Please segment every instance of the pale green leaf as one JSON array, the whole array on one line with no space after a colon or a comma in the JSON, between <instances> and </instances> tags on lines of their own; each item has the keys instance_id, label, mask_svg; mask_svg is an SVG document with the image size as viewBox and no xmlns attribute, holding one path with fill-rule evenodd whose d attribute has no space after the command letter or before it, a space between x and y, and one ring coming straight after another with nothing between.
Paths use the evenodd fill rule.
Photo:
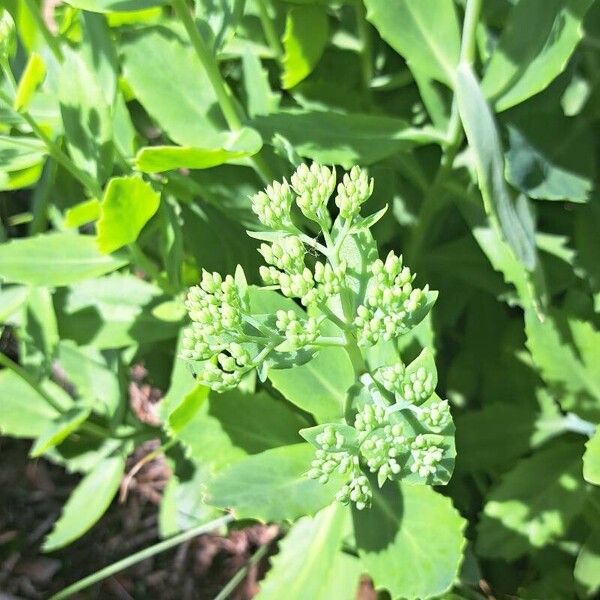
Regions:
<instances>
[{"instance_id":1,"label":"pale green leaf","mask_svg":"<svg viewBox=\"0 0 600 600\"><path fill-rule=\"evenodd\" d=\"M404 120L393 117L365 114L345 114L332 112L292 109L256 118L252 121L252 126L259 130L266 142L272 140L274 136L279 135L288 140L300 156L308 158L327 164L339 164L344 168L349 169L355 164L368 165L411 148L415 145L438 142L440 138L433 130L418 130L410 127Z\"/></svg>"},{"instance_id":2,"label":"pale green leaf","mask_svg":"<svg viewBox=\"0 0 600 600\"><path fill-rule=\"evenodd\" d=\"M284 51L282 62L283 71L282 76L282 86L284 90L294 87L310 74L318 62L323 52L328 39L328 17L324 8L316 5L308 5L289 9L287 14L285 32L282 40Z\"/></svg>"},{"instance_id":3,"label":"pale green leaf","mask_svg":"<svg viewBox=\"0 0 600 600\"><path fill-rule=\"evenodd\" d=\"M520 0L513 8L486 71L482 84L485 95L492 100L497 110L504 110L521 102L544 89L564 70L571 55L582 36L582 19L594 0Z\"/></svg>"},{"instance_id":4,"label":"pale green leaf","mask_svg":"<svg viewBox=\"0 0 600 600\"><path fill-rule=\"evenodd\" d=\"M42 434L46 429L52 425L53 420L59 413L48 403L46 399L15 373L7 368L0 372L0 432L4 435L8 435L16 437L34 438Z\"/></svg>"},{"instance_id":5,"label":"pale green leaf","mask_svg":"<svg viewBox=\"0 0 600 600\"><path fill-rule=\"evenodd\" d=\"M98 199L93 198L88 200L83 201L68 209L65 214L65 226L71 228L76 228L96 220L100 214L100 203Z\"/></svg>"},{"instance_id":6,"label":"pale green leaf","mask_svg":"<svg viewBox=\"0 0 600 600\"><path fill-rule=\"evenodd\" d=\"M512 560L543 547L564 535L571 521L580 511L585 500L585 487L581 475L581 445L577 443L559 442L542 450L518 463L516 467L506 475L488 497L478 529L477 550L482 556Z\"/></svg>"},{"instance_id":7,"label":"pale green leaf","mask_svg":"<svg viewBox=\"0 0 600 600\"><path fill-rule=\"evenodd\" d=\"M143 11L149 8L163 5L167 3L167 0L66 0L66 3L76 8L88 11L103 13L107 13L121 11Z\"/></svg>"},{"instance_id":8,"label":"pale green leaf","mask_svg":"<svg viewBox=\"0 0 600 600\"><path fill-rule=\"evenodd\" d=\"M112 135L112 124L110 110L95 75L84 62L81 56L73 51L68 51L61 66L58 96L68 150L74 163L93 178L101 182L107 178L112 169L113 150Z\"/></svg>"},{"instance_id":9,"label":"pale green leaf","mask_svg":"<svg viewBox=\"0 0 600 600\"><path fill-rule=\"evenodd\" d=\"M30 55L24 71L19 81L13 105L15 110L19 111L27 108L33 95L44 79L46 72L45 62L40 54L35 52Z\"/></svg>"},{"instance_id":10,"label":"pale green leaf","mask_svg":"<svg viewBox=\"0 0 600 600\"><path fill-rule=\"evenodd\" d=\"M360 572L355 558L346 573L338 570L342 555L340 551L344 536L349 515L348 509L339 503L334 503L318 512L314 517L304 517L297 521L279 544L279 552L271 560L271 566L265 578L260 584L260 590L255 600L278 600L283 597L289 600L303 600L309 598L313 600L354 600ZM345 581L346 594L338 595L331 595L331 586L340 578Z\"/></svg>"},{"instance_id":11,"label":"pale green leaf","mask_svg":"<svg viewBox=\"0 0 600 600\"><path fill-rule=\"evenodd\" d=\"M583 473L584 479L590 483L597 485L600 485L600 427L598 427L590 440L586 444L586 449L583 458Z\"/></svg>"},{"instance_id":12,"label":"pale green leaf","mask_svg":"<svg viewBox=\"0 0 600 600\"><path fill-rule=\"evenodd\" d=\"M389 483L380 489L373 485L372 508L361 511L353 510L354 530L359 556L365 569L373 580L376 589L387 589L393 598L424 599L438 596L449 589L457 578L466 541L463 536L465 521L454 508L450 499L440 495L428 486L414 486Z\"/></svg>"},{"instance_id":13,"label":"pale green leaf","mask_svg":"<svg viewBox=\"0 0 600 600\"><path fill-rule=\"evenodd\" d=\"M52 422L52 424L41 433L36 440L30 451L30 457L39 457L53 447L60 444L86 420L91 411L90 407L79 408L75 407L62 414Z\"/></svg>"},{"instance_id":14,"label":"pale green leaf","mask_svg":"<svg viewBox=\"0 0 600 600\"><path fill-rule=\"evenodd\" d=\"M97 241L99 250L104 253L110 253L126 245L134 242L145 225L158 209L160 201L160 194L154 191L151 185L145 182L140 176L111 178L107 186L100 207L100 216L97 223Z\"/></svg>"},{"instance_id":15,"label":"pale green leaf","mask_svg":"<svg viewBox=\"0 0 600 600\"><path fill-rule=\"evenodd\" d=\"M493 224L497 226L517 257L529 271L533 271L537 262L533 229L525 198L515 204L504 180L504 164L501 144L494 118L471 68L467 65L462 65L457 69L456 93L460 115L475 161L479 185L486 210Z\"/></svg>"},{"instance_id":16,"label":"pale green leaf","mask_svg":"<svg viewBox=\"0 0 600 600\"><path fill-rule=\"evenodd\" d=\"M260 115L266 115L277 111L280 99L280 94L273 92L269 84L267 71L262 66L259 57L252 52L248 51L242 55L242 63L244 78L244 84L247 97L248 113L251 118Z\"/></svg>"},{"instance_id":17,"label":"pale green leaf","mask_svg":"<svg viewBox=\"0 0 600 600\"><path fill-rule=\"evenodd\" d=\"M97 277L115 270L125 265L127 261L119 257L103 255L97 250L95 237L70 233L49 233L32 237L14 240L0 246L0 274L6 281L46 286L63 286L87 279Z\"/></svg>"},{"instance_id":18,"label":"pale green leaf","mask_svg":"<svg viewBox=\"0 0 600 600\"><path fill-rule=\"evenodd\" d=\"M314 456L314 449L308 444L297 444L272 449L243 459L222 472L208 486L207 503L223 508L230 508L239 519L250 518L265 521L294 520L302 516L311 515L333 502L335 495L341 486L341 480L332 476L329 482L324 485L305 476Z\"/></svg>"},{"instance_id":19,"label":"pale green leaf","mask_svg":"<svg viewBox=\"0 0 600 600\"><path fill-rule=\"evenodd\" d=\"M0 135L0 170L9 172L18 171L37 165L42 161L47 153L44 143L36 138L24 136L12 136Z\"/></svg>"},{"instance_id":20,"label":"pale green leaf","mask_svg":"<svg viewBox=\"0 0 600 600\"><path fill-rule=\"evenodd\" d=\"M74 489L63 508L61 516L55 524L53 530L46 538L43 545L43 551L50 552L65 546L77 539L91 528L102 516L110 504L118 489L125 466L125 458L121 456L113 456L98 463L94 469L84 477Z\"/></svg>"},{"instance_id":21,"label":"pale green leaf","mask_svg":"<svg viewBox=\"0 0 600 600\"><path fill-rule=\"evenodd\" d=\"M600 589L600 531L597 529L593 529L581 549L577 557L574 570L574 576L577 584L580 588L585 596L590 597L594 596Z\"/></svg>"},{"instance_id":22,"label":"pale green leaf","mask_svg":"<svg viewBox=\"0 0 600 600\"><path fill-rule=\"evenodd\" d=\"M365 0L367 11L367 17L376 28L383 39L404 57L411 69L417 76L429 78L451 85L454 77L454 71L458 62L460 46L460 30L453 0L396 0L392 2L388 0Z\"/></svg>"},{"instance_id":23,"label":"pale green leaf","mask_svg":"<svg viewBox=\"0 0 600 600\"><path fill-rule=\"evenodd\" d=\"M185 32L179 28L169 28L162 26L152 26L129 32L122 37L123 73L139 101L171 139L179 145L202 148L214 146L212 140L219 130L225 129L225 125L215 107L217 98L203 67L193 49L189 46Z\"/></svg>"},{"instance_id":24,"label":"pale green leaf","mask_svg":"<svg viewBox=\"0 0 600 600\"><path fill-rule=\"evenodd\" d=\"M135 160L136 168L141 171L150 173L159 172L182 168L195 169L206 169L256 154L262 146L262 141L257 132L249 128L244 128L238 131L232 132L223 136L222 146L213 148L200 148L176 146L151 146L142 148L137 154Z\"/></svg>"}]
</instances>

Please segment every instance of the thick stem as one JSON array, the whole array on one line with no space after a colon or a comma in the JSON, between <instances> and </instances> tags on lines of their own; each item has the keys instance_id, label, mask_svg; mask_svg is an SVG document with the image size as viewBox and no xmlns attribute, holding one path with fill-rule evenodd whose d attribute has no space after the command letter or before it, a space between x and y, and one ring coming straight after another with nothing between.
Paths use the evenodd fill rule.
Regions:
<instances>
[{"instance_id":1,"label":"thick stem","mask_svg":"<svg viewBox=\"0 0 600 600\"><path fill-rule=\"evenodd\" d=\"M268 44L276 59L281 59L283 55L283 48L279 37L276 32L273 24L273 20L269 14L268 0L257 0L259 15L264 34Z\"/></svg>"}]
</instances>

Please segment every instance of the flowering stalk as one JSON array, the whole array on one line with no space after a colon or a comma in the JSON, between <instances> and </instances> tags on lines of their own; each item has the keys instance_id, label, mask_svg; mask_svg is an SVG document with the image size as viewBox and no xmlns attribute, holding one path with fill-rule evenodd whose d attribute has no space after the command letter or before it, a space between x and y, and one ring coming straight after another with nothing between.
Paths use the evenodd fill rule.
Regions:
<instances>
[{"instance_id":1,"label":"flowering stalk","mask_svg":"<svg viewBox=\"0 0 600 600\"><path fill-rule=\"evenodd\" d=\"M388 480L406 479L412 483L441 484L448 480L454 455L453 426L447 401L440 400L434 393L437 375L431 352L427 348L410 365L404 365L396 350L395 341L424 319L437 297L437 293L414 286L414 274L393 251L381 260L369 229L383 216L385 210L363 218L360 210L373 192L373 181L360 167L353 167L336 186L336 171L315 163L300 166L288 181L276 182L252 197L252 209L268 231L249 233L263 242L258 250L265 262L259 269L266 290L276 290L292 301L288 310L277 310L274 315L254 312L251 296L259 291L250 288L239 265L234 276L203 272L200 284L189 289L186 305L192 324L185 330L182 356L191 363L199 382L219 392L236 387L249 372L256 369L260 380L266 379L269 369L286 368L312 360L323 347L338 346L346 350L356 373L356 384L348 391L345 419L302 430L301 435L317 449L307 476L325 483L335 476L341 481L337 499L362 509L370 505L373 473L380 487ZM392 356L385 364L371 364L369 348L387 348L386 356ZM324 243L308 236L302 229L308 220L317 224ZM333 192L338 215L333 218L328 202Z\"/></svg>"}]
</instances>

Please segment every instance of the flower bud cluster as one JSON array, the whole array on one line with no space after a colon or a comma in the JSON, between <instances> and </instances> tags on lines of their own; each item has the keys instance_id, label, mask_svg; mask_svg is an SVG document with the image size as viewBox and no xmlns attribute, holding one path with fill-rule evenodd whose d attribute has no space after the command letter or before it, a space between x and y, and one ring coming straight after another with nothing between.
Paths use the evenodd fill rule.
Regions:
<instances>
[{"instance_id":1,"label":"flower bud cluster","mask_svg":"<svg viewBox=\"0 0 600 600\"><path fill-rule=\"evenodd\" d=\"M337 452L330 452L320 449L315 452L315 458L311 463L311 467L307 474L310 479L318 479L320 483L324 484L328 482L330 475L336 472L340 474L346 473L352 465L353 460L351 455L347 452L343 451Z\"/></svg>"},{"instance_id":2,"label":"flower bud cluster","mask_svg":"<svg viewBox=\"0 0 600 600\"><path fill-rule=\"evenodd\" d=\"M420 404L432 396L434 390L433 373L428 373L424 367L419 367L416 371L407 376L402 382L398 391L399 395L405 400L414 404Z\"/></svg>"},{"instance_id":3,"label":"flower bud cluster","mask_svg":"<svg viewBox=\"0 0 600 600\"><path fill-rule=\"evenodd\" d=\"M286 230L292 227L291 214L291 208L294 198L293 192L285 178L282 183L274 182L263 191L256 193L251 199L251 205L253 211L264 225L274 230Z\"/></svg>"},{"instance_id":4,"label":"flower bud cluster","mask_svg":"<svg viewBox=\"0 0 600 600\"><path fill-rule=\"evenodd\" d=\"M389 392L396 393L401 390L401 386L404 380L406 371L405 366L401 361L395 362L395 364L378 368L374 374L374 376L379 383Z\"/></svg>"},{"instance_id":5,"label":"flower bud cluster","mask_svg":"<svg viewBox=\"0 0 600 600\"><path fill-rule=\"evenodd\" d=\"M397 256L391 251L384 262L378 258L371 266L372 275L369 281L364 304L358 307L356 318L354 322L358 329L358 340L360 345L365 346L375 345L380 339L390 340L407 332L411 327L411 316L426 303L428 286L423 289L413 288L412 284L414 277L408 268L402 266L402 258Z\"/></svg>"},{"instance_id":6,"label":"flower bud cluster","mask_svg":"<svg viewBox=\"0 0 600 600\"><path fill-rule=\"evenodd\" d=\"M359 213L362 205L372 194L374 184L373 179L369 179L366 171L355 165L351 171L343 176L342 182L337 185L337 194L335 199L335 203L339 209L341 216L346 219L351 219Z\"/></svg>"},{"instance_id":7,"label":"flower bud cluster","mask_svg":"<svg viewBox=\"0 0 600 600\"><path fill-rule=\"evenodd\" d=\"M341 291L344 284L347 268L347 263L341 260L335 272L330 263L326 263L316 262L314 270L314 280L318 283L316 300L320 302L325 301Z\"/></svg>"},{"instance_id":8,"label":"flower bud cluster","mask_svg":"<svg viewBox=\"0 0 600 600\"><path fill-rule=\"evenodd\" d=\"M358 471L353 474L351 479L340 489L336 495L336 500L344 504L348 504L354 502L358 510L362 510L370 505L372 497L372 491L367 477Z\"/></svg>"},{"instance_id":9,"label":"flower bud cluster","mask_svg":"<svg viewBox=\"0 0 600 600\"><path fill-rule=\"evenodd\" d=\"M441 400L431 404L430 406L421 408L420 410L419 417L420 421L432 431L439 432L443 430L450 422L451 418L448 400Z\"/></svg>"},{"instance_id":10,"label":"flower bud cluster","mask_svg":"<svg viewBox=\"0 0 600 600\"><path fill-rule=\"evenodd\" d=\"M411 446L411 452L413 463L410 468L411 472L416 473L421 477L427 477L436 473L438 463L443 459L443 448L439 446L434 442L422 435L417 435Z\"/></svg>"},{"instance_id":11,"label":"flower bud cluster","mask_svg":"<svg viewBox=\"0 0 600 600\"><path fill-rule=\"evenodd\" d=\"M282 334L293 349L298 349L315 343L319 336L319 325L317 319L313 317L306 319L300 319L294 311L279 310L276 314L276 327Z\"/></svg>"},{"instance_id":12,"label":"flower bud cluster","mask_svg":"<svg viewBox=\"0 0 600 600\"><path fill-rule=\"evenodd\" d=\"M296 200L297 204L302 212L307 218L317 222L325 226L330 226L331 220L327 208L329 198L335 188L336 178L335 171L313 162L309 168L306 164L301 164L291 178L291 182L294 190L298 196Z\"/></svg>"}]
</instances>

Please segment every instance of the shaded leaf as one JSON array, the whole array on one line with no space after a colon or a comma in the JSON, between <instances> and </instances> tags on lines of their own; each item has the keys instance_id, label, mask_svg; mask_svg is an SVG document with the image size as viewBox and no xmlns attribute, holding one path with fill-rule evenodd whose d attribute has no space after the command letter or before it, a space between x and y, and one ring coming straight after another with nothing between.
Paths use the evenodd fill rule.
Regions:
<instances>
[{"instance_id":1,"label":"shaded leaf","mask_svg":"<svg viewBox=\"0 0 600 600\"><path fill-rule=\"evenodd\" d=\"M44 430L36 440L30 451L30 457L39 457L53 447L61 443L85 421L91 412L91 407L78 408L74 407L53 421L50 427Z\"/></svg>"}]
</instances>

